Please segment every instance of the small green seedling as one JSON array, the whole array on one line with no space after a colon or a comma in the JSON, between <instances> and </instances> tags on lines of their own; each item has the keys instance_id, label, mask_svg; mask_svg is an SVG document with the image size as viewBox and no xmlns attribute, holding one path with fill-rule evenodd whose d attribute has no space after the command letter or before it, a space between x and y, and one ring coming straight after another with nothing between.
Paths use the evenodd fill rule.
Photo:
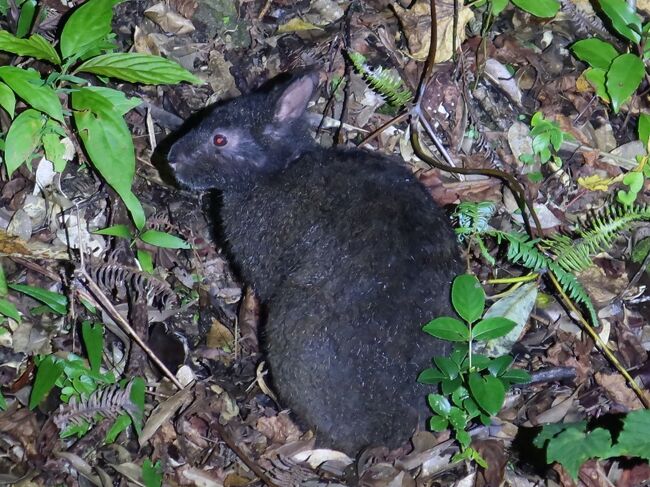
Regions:
<instances>
[{"instance_id":1,"label":"small green seedling","mask_svg":"<svg viewBox=\"0 0 650 487\"><path fill-rule=\"evenodd\" d=\"M442 431L451 427L460 446L460 452L453 457L452 461L473 460L485 468L486 462L477 451L470 447L471 438L467 430L472 420L477 418L486 426L491 424L491 417L499 412L503 405L506 391L512 384L530 382L530 375L524 370L510 368L514 360L509 354L494 358L472 353L473 342L491 340L505 335L516 326L515 322L503 317L493 317L481 319L485 306L485 294L476 276L466 274L456 277L452 285L452 304L461 319L446 316L437 318L425 325L423 330L436 338L456 342L450 357L434 356L433 367L423 371L418 378L419 382L440 386L441 394L429 394L428 402L435 415L429 420L432 431Z\"/></svg>"},{"instance_id":2,"label":"small green seedling","mask_svg":"<svg viewBox=\"0 0 650 487\"><path fill-rule=\"evenodd\" d=\"M557 123L550 120L545 119L541 112L536 112L531 119L531 131L533 154L522 154L519 159L526 164L533 164L537 162L544 164L552 161L558 168L562 166L562 161L558 154L562 144L566 140L573 140L572 136L562 130ZM534 181L541 181L541 173L530 173L529 178Z\"/></svg>"}]
</instances>

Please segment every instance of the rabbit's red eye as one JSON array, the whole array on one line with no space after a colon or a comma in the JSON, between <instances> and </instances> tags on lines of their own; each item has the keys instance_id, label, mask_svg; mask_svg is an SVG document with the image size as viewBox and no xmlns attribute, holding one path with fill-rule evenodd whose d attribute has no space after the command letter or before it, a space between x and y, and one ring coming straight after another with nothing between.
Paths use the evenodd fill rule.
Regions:
<instances>
[{"instance_id":1,"label":"rabbit's red eye","mask_svg":"<svg viewBox=\"0 0 650 487\"><path fill-rule=\"evenodd\" d=\"M221 134L216 134L213 138L213 142L215 146L220 147L226 146L228 142L227 137Z\"/></svg>"}]
</instances>

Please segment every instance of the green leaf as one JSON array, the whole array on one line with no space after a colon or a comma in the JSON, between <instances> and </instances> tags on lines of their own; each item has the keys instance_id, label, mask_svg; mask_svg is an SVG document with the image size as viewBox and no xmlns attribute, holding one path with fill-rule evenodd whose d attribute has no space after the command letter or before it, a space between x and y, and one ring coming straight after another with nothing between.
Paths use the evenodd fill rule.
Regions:
<instances>
[{"instance_id":1,"label":"green leaf","mask_svg":"<svg viewBox=\"0 0 650 487\"><path fill-rule=\"evenodd\" d=\"M445 379L455 379L459 374L460 370L458 365L454 361L449 358L440 356L434 356L434 363L443 374L445 374Z\"/></svg>"},{"instance_id":2,"label":"green leaf","mask_svg":"<svg viewBox=\"0 0 650 487\"><path fill-rule=\"evenodd\" d=\"M113 15L112 7L124 0L88 0L73 12L66 22L62 31L60 41L60 47L63 58L67 59L73 56L82 57L88 52L99 47L105 47L105 40L112 30L111 22Z\"/></svg>"},{"instance_id":3,"label":"green leaf","mask_svg":"<svg viewBox=\"0 0 650 487\"><path fill-rule=\"evenodd\" d=\"M93 86L86 86L84 90L96 93L109 101L112 105L113 109L121 115L124 115L134 108L142 104L142 99L135 97L127 98L125 94L121 91L105 87Z\"/></svg>"},{"instance_id":4,"label":"green leaf","mask_svg":"<svg viewBox=\"0 0 650 487\"><path fill-rule=\"evenodd\" d=\"M104 327L100 324L92 324L88 321L84 321L82 324L82 335L92 372L99 372L100 368L103 349L103 339Z\"/></svg>"},{"instance_id":5,"label":"green leaf","mask_svg":"<svg viewBox=\"0 0 650 487\"><path fill-rule=\"evenodd\" d=\"M3 394L1 392L0 394L0 410L5 411L7 408L7 403L5 398Z\"/></svg>"},{"instance_id":6,"label":"green leaf","mask_svg":"<svg viewBox=\"0 0 650 487\"><path fill-rule=\"evenodd\" d=\"M639 192L642 188L644 183L644 177L643 173L635 171L630 171L623 177L623 183L629 187L629 191L619 190L617 193L618 200L625 205L632 205L636 199Z\"/></svg>"},{"instance_id":7,"label":"green leaf","mask_svg":"<svg viewBox=\"0 0 650 487\"><path fill-rule=\"evenodd\" d=\"M0 105L9 115L12 120L14 118L15 110L16 99L13 90L10 89L9 86L4 83L0 82Z\"/></svg>"},{"instance_id":8,"label":"green leaf","mask_svg":"<svg viewBox=\"0 0 650 487\"><path fill-rule=\"evenodd\" d=\"M36 0L25 0L20 6L20 13L16 28L16 32L17 36L22 38L29 33L32 27L34 19L36 12L36 7L37 3Z\"/></svg>"},{"instance_id":9,"label":"green leaf","mask_svg":"<svg viewBox=\"0 0 650 487\"><path fill-rule=\"evenodd\" d=\"M447 376L437 369L431 368L427 368L419 374L417 381L421 383L428 384L437 384L442 380L447 378Z\"/></svg>"},{"instance_id":10,"label":"green leaf","mask_svg":"<svg viewBox=\"0 0 650 487\"><path fill-rule=\"evenodd\" d=\"M130 240L133 238L128 226L121 224L117 224L106 228L94 231L91 233L102 235L106 235L118 237L123 238Z\"/></svg>"},{"instance_id":11,"label":"green leaf","mask_svg":"<svg viewBox=\"0 0 650 487\"><path fill-rule=\"evenodd\" d=\"M53 164L55 171L61 173L65 168L67 162L64 158L66 148L62 142L60 136L53 132L48 132L43 135L42 139L43 147L45 151L46 158Z\"/></svg>"},{"instance_id":12,"label":"green leaf","mask_svg":"<svg viewBox=\"0 0 650 487\"><path fill-rule=\"evenodd\" d=\"M93 57L77 68L76 72L88 72L99 75L116 78L135 83L154 84L172 84L184 81L201 84L201 80L173 61L157 56L143 54L125 53L111 53Z\"/></svg>"},{"instance_id":13,"label":"green leaf","mask_svg":"<svg viewBox=\"0 0 650 487\"><path fill-rule=\"evenodd\" d=\"M503 405L505 398L505 389L503 383L498 379L490 375L483 377L477 373L471 373L468 382L471 393L474 400L479 406L483 410L492 415L496 415L500 410Z\"/></svg>"},{"instance_id":14,"label":"green leaf","mask_svg":"<svg viewBox=\"0 0 650 487\"><path fill-rule=\"evenodd\" d=\"M429 419L429 426L432 431L437 432L441 432L446 430L448 426L448 421L446 418L439 416L434 416Z\"/></svg>"},{"instance_id":15,"label":"green leaf","mask_svg":"<svg viewBox=\"0 0 650 487\"><path fill-rule=\"evenodd\" d=\"M632 411L628 413L623 421L623 429L618 438L617 443L607 457L622 456L638 457L650 461L650 409Z\"/></svg>"},{"instance_id":16,"label":"green leaf","mask_svg":"<svg viewBox=\"0 0 650 487\"><path fill-rule=\"evenodd\" d=\"M628 4L625 0L599 0L599 5L603 11L611 21L613 27L623 36L634 43L639 44L641 40L640 33L642 31L641 18L636 14L635 9Z\"/></svg>"},{"instance_id":17,"label":"green leaf","mask_svg":"<svg viewBox=\"0 0 650 487\"><path fill-rule=\"evenodd\" d=\"M461 342L469 340L470 336L470 332L467 326L457 319L449 317L439 317L424 325L423 331L433 336L444 340Z\"/></svg>"},{"instance_id":18,"label":"green leaf","mask_svg":"<svg viewBox=\"0 0 650 487\"><path fill-rule=\"evenodd\" d=\"M135 407L135 409L129 409L129 413L133 421L134 427L138 436L140 436L144 419L145 392L146 386L145 381L140 377L135 377L132 381L130 396L131 401Z\"/></svg>"},{"instance_id":19,"label":"green leaf","mask_svg":"<svg viewBox=\"0 0 650 487\"><path fill-rule=\"evenodd\" d=\"M10 52L19 56L28 56L38 59L45 60L57 65L61 64L60 57L52 45L40 35L36 34L32 35L29 39L21 39L4 30L0 30L0 51Z\"/></svg>"},{"instance_id":20,"label":"green leaf","mask_svg":"<svg viewBox=\"0 0 650 487\"><path fill-rule=\"evenodd\" d=\"M612 107L615 113L618 113L620 107L638 88L644 76L645 71L643 61L637 56L633 54L623 54L614 59L606 76L606 87L612 101Z\"/></svg>"},{"instance_id":21,"label":"green leaf","mask_svg":"<svg viewBox=\"0 0 650 487\"><path fill-rule=\"evenodd\" d=\"M535 16L545 18L554 17L559 10L561 4L556 0L511 0L515 5L525 11L530 13Z\"/></svg>"},{"instance_id":22,"label":"green leaf","mask_svg":"<svg viewBox=\"0 0 650 487\"><path fill-rule=\"evenodd\" d=\"M137 249L137 259L143 271L151 274L154 272L153 259L151 253L145 250Z\"/></svg>"},{"instance_id":23,"label":"green leaf","mask_svg":"<svg viewBox=\"0 0 650 487\"><path fill-rule=\"evenodd\" d=\"M164 248L177 249L190 249L191 245L184 240L180 238L161 231L153 230L147 230L138 237L143 241L151 245Z\"/></svg>"},{"instance_id":24,"label":"green leaf","mask_svg":"<svg viewBox=\"0 0 650 487\"><path fill-rule=\"evenodd\" d=\"M502 373L499 377L502 381L505 381L512 384L522 384L531 382L532 378L530 374L526 371L522 369L514 368L515 369L510 369Z\"/></svg>"},{"instance_id":25,"label":"green leaf","mask_svg":"<svg viewBox=\"0 0 650 487\"><path fill-rule=\"evenodd\" d=\"M122 431L124 431L131 425L132 421L131 417L128 414L124 413L117 417L107 432L104 440L106 444L110 444L114 443L117 438Z\"/></svg>"},{"instance_id":26,"label":"green leaf","mask_svg":"<svg viewBox=\"0 0 650 487\"><path fill-rule=\"evenodd\" d=\"M0 78L21 98L28 104L40 111L59 121L64 121L61 103L55 91L50 87L44 84L38 72L32 69L23 69L11 66L2 66L0 69Z\"/></svg>"},{"instance_id":27,"label":"green leaf","mask_svg":"<svg viewBox=\"0 0 650 487\"><path fill-rule=\"evenodd\" d=\"M645 113L641 113L639 117L638 125L638 129L639 139L643 142L644 146L647 150L650 139L650 115Z\"/></svg>"},{"instance_id":28,"label":"green leaf","mask_svg":"<svg viewBox=\"0 0 650 487\"><path fill-rule=\"evenodd\" d=\"M465 274L456 277L453 282L452 287L452 302L455 310L467 322L472 323L480 318L483 312L485 304L485 294L478 280L475 276L469 274Z\"/></svg>"},{"instance_id":29,"label":"green leaf","mask_svg":"<svg viewBox=\"0 0 650 487\"><path fill-rule=\"evenodd\" d=\"M142 477L145 487L160 487L162 484L162 468L159 460L154 465L150 459L145 459L143 463L142 470Z\"/></svg>"},{"instance_id":30,"label":"green leaf","mask_svg":"<svg viewBox=\"0 0 650 487\"><path fill-rule=\"evenodd\" d=\"M513 356L507 355L502 355L491 360L487 368L493 376L500 376L510 367L514 360Z\"/></svg>"},{"instance_id":31,"label":"green leaf","mask_svg":"<svg viewBox=\"0 0 650 487\"><path fill-rule=\"evenodd\" d=\"M492 318L487 318L480 321L472 328L472 335L474 340L485 341L506 335L508 333L516 326L515 322L509 319L502 317L490 317Z\"/></svg>"},{"instance_id":32,"label":"green leaf","mask_svg":"<svg viewBox=\"0 0 650 487\"><path fill-rule=\"evenodd\" d=\"M37 287L28 285L16 284L9 284L8 287L14 290L27 295L45 304L58 314L66 315L67 309L68 301L66 296Z\"/></svg>"},{"instance_id":33,"label":"green leaf","mask_svg":"<svg viewBox=\"0 0 650 487\"><path fill-rule=\"evenodd\" d=\"M587 62L591 67L601 69L606 71L609 67L611 63L620 53L612 46L613 45L596 38L587 39L581 40L573 44L571 48L576 56L583 61Z\"/></svg>"},{"instance_id":34,"label":"green leaf","mask_svg":"<svg viewBox=\"0 0 650 487\"><path fill-rule=\"evenodd\" d=\"M11 302L4 298L0 298L0 314L8 317L18 322L22 321L21 320L20 315L15 305Z\"/></svg>"},{"instance_id":35,"label":"green leaf","mask_svg":"<svg viewBox=\"0 0 650 487\"><path fill-rule=\"evenodd\" d=\"M5 162L7 169L8 176L10 177L16 169L29 160L32 155L41 142L41 135L46 119L40 112L31 109L27 109L18 116L11 125L7 134L5 144Z\"/></svg>"},{"instance_id":36,"label":"green leaf","mask_svg":"<svg viewBox=\"0 0 650 487\"><path fill-rule=\"evenodd\" d=\"M598 68L590 68L585 70L583 74L585 78L591 84L595 91L598 96L603 100L609 103L611 100L605 85L606 71Z\"/></svg>"},{"instance_id":37,"label":"green leaf","mask_svg":"<svg viewBox=\"0 0 650 487\"><path fill-rule=\"evenodd\" d=\"M568 428L550 440L547 449L547 459L548 463L557 462L564 466L574 480L577 480L580 467L585 461L591 458L601 458L606 456L611 447L611 437L610 432L599 427L591 432L585 432L575 428Z\"/></svg>"},{"instance_id":38,"label":"green leaf","mask_svg":"<svg viewBox=\"0 0 650 487\"><path fill-rule=\"evenodd\" d=\"M429 394L427 397L428 403L430 407L434 412L440 416L444 417L448 416L451 410L451 405L446 397L439 394Z\"/></svg>"},{"instance_id":39,"label":"green leaf","mask_svg":"<svg viewBox=\"0 0 650 487\"><path fill-rule=\"evenodd\" d=\"M129 210L137 228L141 229L145 223L145 215L140 203L131 190L131 186L135 173L135 160L133 142L127 126L120 113L113 108L111 101L95 90L81 89L72 93L72 105L74 109L73 115L85 148L94 166L114 190L118 193Z\"/></svg>"},{"instance_id":40,"label":"green leaf","mask_svg":"<svg viewBox=\"0 0 650 487\"><path fill-rule=\"evenodd\" d=\"M456 407L452 407L448 415L450 423L457 432L463 432L469 421L467 414L461 409Z\"/></svg>"},{"instance_id":41,"label":"green leaf","mask_svg":"<svg viewBox=\"0 0 650 487\"><path fill-rule=\"evenodd\" d=\"M53 355L48 355L39 363L31 394L29 405L29 409L34 409L51 390L55 385L56 382L63 372L63 366L60 361L54 359Z\"/></svg>"},{"instance_id":42,"label":"green leaf","mask_svg":"<svg viewBox=\"0 0 650 487\"><path fill-rule=\"evenodd\" d=\"M491 4L492 14L493 16L497 16L499 14L505 9L508 4L508 0L492 0Z\"/></svg>"}]
</instances>

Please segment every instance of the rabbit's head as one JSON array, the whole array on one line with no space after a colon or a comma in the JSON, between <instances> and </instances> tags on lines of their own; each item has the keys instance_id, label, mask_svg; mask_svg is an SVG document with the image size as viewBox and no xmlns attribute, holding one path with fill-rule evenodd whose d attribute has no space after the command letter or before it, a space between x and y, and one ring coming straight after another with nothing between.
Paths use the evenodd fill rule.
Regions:
<instances>
[{"instance_id":1,"label":"rabbit's head","mask_svg":"<svg viewBox=\"0 0 650 487\"><path fill-rule=\"evenodd\" d=\"M214 105L187 122L184 134L172 145L167 158L179 183L192 189L203 190L214 188L224 190L246 188L253 184L256 178L284 168L313 145L303 114L318 82L318 76L308 72L266 92L259 91Z\"/></svg>"}]
</instances>

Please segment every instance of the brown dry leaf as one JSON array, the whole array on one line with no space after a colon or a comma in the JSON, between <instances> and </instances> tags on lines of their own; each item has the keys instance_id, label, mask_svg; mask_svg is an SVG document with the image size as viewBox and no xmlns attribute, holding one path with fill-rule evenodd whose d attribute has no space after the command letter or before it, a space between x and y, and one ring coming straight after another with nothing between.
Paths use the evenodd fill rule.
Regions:
<instances>
[{"instance_id":1,"label":"brown dry leaf","mask_svg":"<svg viewBox=\"0 0 650 487\"><path fill-rule=\"evenodd\" d=\"M641 402L632 389L628 387L624 378L619 374L606 374L598 372L594 376L597 383L604 388L608 396L614 401L627 407L628 409L633 410L639 409L643 407ZM647 391L644 392L648 400L650 400L650 393Z\"/></svg>"},{"instance_id":2,"label":"brown dry leaf","mask_svg":"<svg viewBox=\"0 0 650 487\"><path fill-rule=\"evenodd\" d=\"M157 406L149 417L142 430L142 432L139 436L140 446L144 445L153 434L164 424L168 422L176 413L179 410L191 400L192 394L190 388L186 388L179 391L171 397Z\"/></svg>"},{"instance_id":3,"label":"brown dry leaf","mask_svg":"<svg viewBox=\"0 0 650 487\"><path fill-rule=\"evenodd\" d=\"M619 276L607 275L600 266L592 266L578 274L579 279L592 299L597 308L609 303L625 289L629 283L628 275L624 272Z\"/></svg>"},{"instance_id":4,"label":"brown dry leaf","mask_svg":"<svg viewBox=\"0 0 650 487\"><path fill-rule=\"evenodd\" d=\"M488 487L502 485L504 478L505 467L509 460L509 457L502 442L491 439L477 439L472 442L472 447L477 450L486 461L488 465L488 469L479 469L475 484L476 487Z\"/></svg>"},{"instance_id":5,"label":"brown dry leaf","mask_svg":"<svg viewBox=\"0 0 650 487\"><path fill-rule=\"evenodd\" d=\"M41 242L31 240L27 242L17 237L9 235L5 232L0 230L0 256L17 257L29 259L69 260L68 252L66 247L45 244Z\"/></svg>"},{"instance_id":6,"label":"brown dry leaf","mask_svg":"<svg viewBox=\"0 0 650 487\"><path fill-rule=\"evenodd\" d=\"M301 432L295 424L289 417L288 412L280 412L277 416L271 417L261 417L257 422L256 429L273 443L286 443L290 441L296 441L301 437Z\"/></svg>"},{"instance_id":7,"label":"brown dry leaf","mask_svg":"<svg viewBox=\"0 0 650 487\"><path fill-rule=\"evenodd\" d=\"M161 2L144 11L145 16L160 26L163 31L169 34L181 35L193 32L196 29L190 20L171 10L167 3Z\"/></svg>"},{"instance_id":8,"label":"brown dry leaf","mask_svg":"<svg viewBox=\"0 0 650 487\"><path fill-rule=\"evenodd\" d=\"M234 335L228 328L215 318L212 318L212 325L206 339L206 343L209 348L223 349L229 351L234 349Z\"/></svg>"},{"instance_id":9,"label":"brown dry leaf","mask_svg":"<svg viewBox=\"0 0 650 487\"><path fill-rule=\"evenodd\" d=\"M398 4L392 4L395 12L402 25L402 30L407 39L411 57L419 61L426 60L429 51L431 18L429 0L419 0L410 9L404 9ZM437 45L435 62L440 63L451 59L453 55L453 46L454 2L437 0L436 4L437 24ZM460 9L458 16L458 36L456 46L460 46L465 39L465 26L474 16L473 12L469 7L465 6Z\"/></svg>"},{"instance_id":10,"label":"brown dry leaf","mask_svg":"<svg viewBox=\"0 0 650 487\"><path fill-rule=\"evenodd\" d=\"M170 7L179 13L184 17L190 19L194 14L198 6L198 2L195 0L170 0L169 3Z\"/></svg>"}]
</instances>

